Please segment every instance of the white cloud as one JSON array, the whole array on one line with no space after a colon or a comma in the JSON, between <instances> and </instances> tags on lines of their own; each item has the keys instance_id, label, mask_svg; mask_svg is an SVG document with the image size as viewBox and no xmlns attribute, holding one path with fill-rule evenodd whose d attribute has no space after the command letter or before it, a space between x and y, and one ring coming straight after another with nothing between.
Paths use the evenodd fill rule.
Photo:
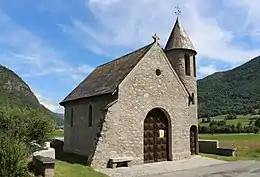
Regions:
<instances>
[{"instance_id":1,"label":"white cloud","mask_svg":"<svg viewBox=\"0 0 260 177\"><path fill-rule=\"evenodd\" d=\"M96 20L94 24L78 19L72 19L70 26L64 26L69 33L73 36L77 36L78 40L87 42L86 48L92 50L94 46L104 53L109 53L113 55L111 48L124 47L124 46L134 48L148 43L152 41L151 37L156 31L161 39L161 44L165 44L174 22L175 16L173 16L174 9L174 5L178 3L184 13L181 17L185 27L194 43L200 57L206 58L210 60L216 60L236 65L244 62L258 55L260 47L252 48L248 47L245 43L238 42L241 37L250 33L248 26L250 20L244 21L239 19L244 19L246 14L244 14L242 5L247 4L246 8L251 9L247 19L253 19L255 27L258 23L259 19L258 13L259 5L255 6L258 1L250 1L242 0L238 2L233 0L229 2L223 1L191 0L160 0L133 0L129 1L125 0L87 0L86 7L94 16Z\"/></svg>"},{"instance_id":2,"label":"white cloud","mask_svg":"<svg viewBox=\"0 0 260 177\"><path fill-rule=\"evenodd\" d=\"M199 74L199 78L201 78L201 77L209 75L214 73L218 71L220 71L213 65L210 65L206 66L202 66L198 67L198 70L197 70Z\"/></svg>"},{"instance_id":3,"label":"white cloud","mask_svg":"<svg viewBox=\"0 0 260 177\"><path fill-rule=\"evenodd\" d=\"M46 98L41 95L42 94L36 93L34 91L35 96L36 96L40 103L53 112L58 113L64 113L64 108L58 105L59 104L50 98Z\"/></svg>"},{"instance_id":4,"label":"white cloud","mask_svg":"<svg viewBox=\"0 0 260 177\"><path fill-rule=\"evenodd\" d=\"M30 77L50 75L63 75L69 71L71 73L67 75L67 79L72 79L82 77L82 75L92 71L94 69L91 67L86 65L80 66L76 66L67 62L62 58L64 57L62 53L56 50L48 43L44 40L35 35L31 32L16 23L0 9L0 27L1 25L0 34L0 45L4 46L6 50L0 51L0 63L12 69L15 68L19 74L23 77ZM77 68L82 68L83 66L87 70L80 70Z\"/></svg>"}]
</instances>

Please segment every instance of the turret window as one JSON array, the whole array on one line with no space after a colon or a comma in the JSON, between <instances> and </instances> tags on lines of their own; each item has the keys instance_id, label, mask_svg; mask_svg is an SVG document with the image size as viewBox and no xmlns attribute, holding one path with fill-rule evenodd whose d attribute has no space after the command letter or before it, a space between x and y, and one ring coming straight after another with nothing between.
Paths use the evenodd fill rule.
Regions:
<instances>
[{"instance_id":1,"label":"turret window","mask_svg":"<svg viewBox=\"0 0 260 177\"><path fill-rule=\"evenodd\" d=\"M191 99L192 104L195 104L195 97L193 92L192 95L192 99L191 97L192 101Z\"/></svg>"},{"instance_id":2,"label":"turret window","mask_svg":"<svg viewBox=\"0 0 260 177\"><path fill-rule=\"evenodd\" d=\"M193 72L195 78L196 76L196 58L194 54L193 59Z\"/></svg>"},{"instance_id":3,"label":"turret window","mask_svg":"<svg viewBox=\"0 0 260 177\"><path fill-rule=\"evenodd\" d=\"M189 55L185 54L184 58L185 56L185 74L189 76L191 75L190 66L190 59Z\"/></svg>"},{"instance_id":4,"label":"turret window","mask_svg":"<svg viewBox=\"0 0 260 177\"><path fill-rule=\"evenodd\" d=\"M195 102L195 96L193 92L189 97L189 102L188 103L190 107L190 104L193 104L194 106Z\"/></svg>"}]
</instances>

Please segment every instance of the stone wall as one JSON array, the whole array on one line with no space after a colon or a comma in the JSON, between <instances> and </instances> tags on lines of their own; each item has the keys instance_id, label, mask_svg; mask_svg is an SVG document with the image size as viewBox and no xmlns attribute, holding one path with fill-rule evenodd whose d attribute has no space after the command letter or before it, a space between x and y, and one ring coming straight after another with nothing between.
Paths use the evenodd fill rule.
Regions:
<instances>
[{"instance_id":1,"label":"stone wall","mask_svg":"<svg viewBox=\"0 0 260 177\"><path fill-rule=\"evenodd\" d=\"M84 99L70 103L65 104L65 109L64 144L64 152L69 152L81 155L88 156L91 154L94 149L94 144L95 146L96 139L99 135L99 131L100 125L104 118L104 113L101 109L109 103L117 99L117 94L114 95L108 94L105 95ZM88 120L89 107L91 103L93 112L92 121L92 125L93 126L89 127L89 118ZM73 126L71 126L71 108L73 108L73 122Z\"/></svg>"},{"instance_id":2,"label":"stone wall","mask_svg":"<svg viewBox=\"0 0 260 177\"><path fill-rule=\"evenodd\" d=\"M156 43L119 86L118 102L108 109L100 139L99 139L93 160L92 165L96 167L106 167L109 158L114 157L120 157L125 156L133 158L133 164L143 164L143 138L144 120L149 111L155 108L159 108L164 111L171 123L170 130L172 135L171 144L171 152L172 160L176 160L190 157L190 145L189 132L191 125L197 125L197 121L196 112L192 113L191 108L188 104L189 95L188 94L164 53ZM161 70L161 75L157 76L156 72L157 68Z\"/></svg>"},{"instance_id":3,"label":"stone wall","mask_svg":"<svg viewBox=\"0 0 260 177\"><path fill-rule=\"evenodd\" d=\"M202 153L213 154L225 156L235 156L236 152L236 149L232 148L220 148L219 145L219 141L217 140L199 140L199 152Z\"/></svg>"},{"instance_id":4,"label":"stone wall","mask_svg":"<svg viewBox=\"0 0 260 177\"><path fill-rule=\"evenodd\" d=\"M194 75L194 68L196 68L196 57L195 60L195 64L193 61L193 57L197 56L196 55L196 52L191 50L179 49L175 49L173 50L167 51L166 54L172 66L178 75L183 84L184 84L190 95L194 94L194 104L191 103L190 108L189 106L191 118L192 117L197 117L197 86L196 75ZM185 70L185 55L188 55L190 60L190 66L189 64L190 71L190 75L186 75Z\"/></svg>"}]
</instances>

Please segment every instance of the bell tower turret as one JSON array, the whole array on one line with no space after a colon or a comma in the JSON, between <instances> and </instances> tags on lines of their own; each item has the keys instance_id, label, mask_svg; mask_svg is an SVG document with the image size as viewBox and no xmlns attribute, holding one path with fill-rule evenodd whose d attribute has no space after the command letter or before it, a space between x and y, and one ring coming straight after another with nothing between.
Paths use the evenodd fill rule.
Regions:
<instances>
[{"instance_id":1,"label":"bell tower turret","mask_svg":"<svg viewBox=\"0 0 260 177\"><path fill-rule=\"evenodd\" d=\"M164 50L170 62L177 73L179 77L187 89L191 97L191 104L196 104L197 106L197 94L196 73L196 55L197 53L191 41L181 23L179 17L177 17L176 21L170 35L165 47Z\"/></svg>"}]
</instances>

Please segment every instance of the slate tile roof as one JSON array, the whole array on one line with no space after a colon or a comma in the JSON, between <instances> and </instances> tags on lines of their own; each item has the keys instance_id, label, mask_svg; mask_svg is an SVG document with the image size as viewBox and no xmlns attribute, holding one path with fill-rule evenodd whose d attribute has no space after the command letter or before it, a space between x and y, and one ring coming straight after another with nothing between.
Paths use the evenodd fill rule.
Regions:
<instances>
[{"instance_id":1,"label":"slate tile roof","mask_svg":"<svg viewBox=\"0 0 260 177\"><path fill-rule=\"evenodd\" d=\"M151 47L154 43L145 46L132 52L114 60L99 66L87 77L59 104L63 106L66 102L79 99L110 93L112 93L118 86L123 80L131 71L147 52Z\"/></svg>"},{"instance_id":2,"label":"slate tile roof","mask_svg":"<svg viewBox=\"0 0 260 177\"><path fill-rule=\"evenodd\" d=\"M196 51L190 39L182 25L178 17L173 28L168 40L165 47L165 51L173 49L188 49L192 50L196 52Z\"/></svg>"}]
</instances>

